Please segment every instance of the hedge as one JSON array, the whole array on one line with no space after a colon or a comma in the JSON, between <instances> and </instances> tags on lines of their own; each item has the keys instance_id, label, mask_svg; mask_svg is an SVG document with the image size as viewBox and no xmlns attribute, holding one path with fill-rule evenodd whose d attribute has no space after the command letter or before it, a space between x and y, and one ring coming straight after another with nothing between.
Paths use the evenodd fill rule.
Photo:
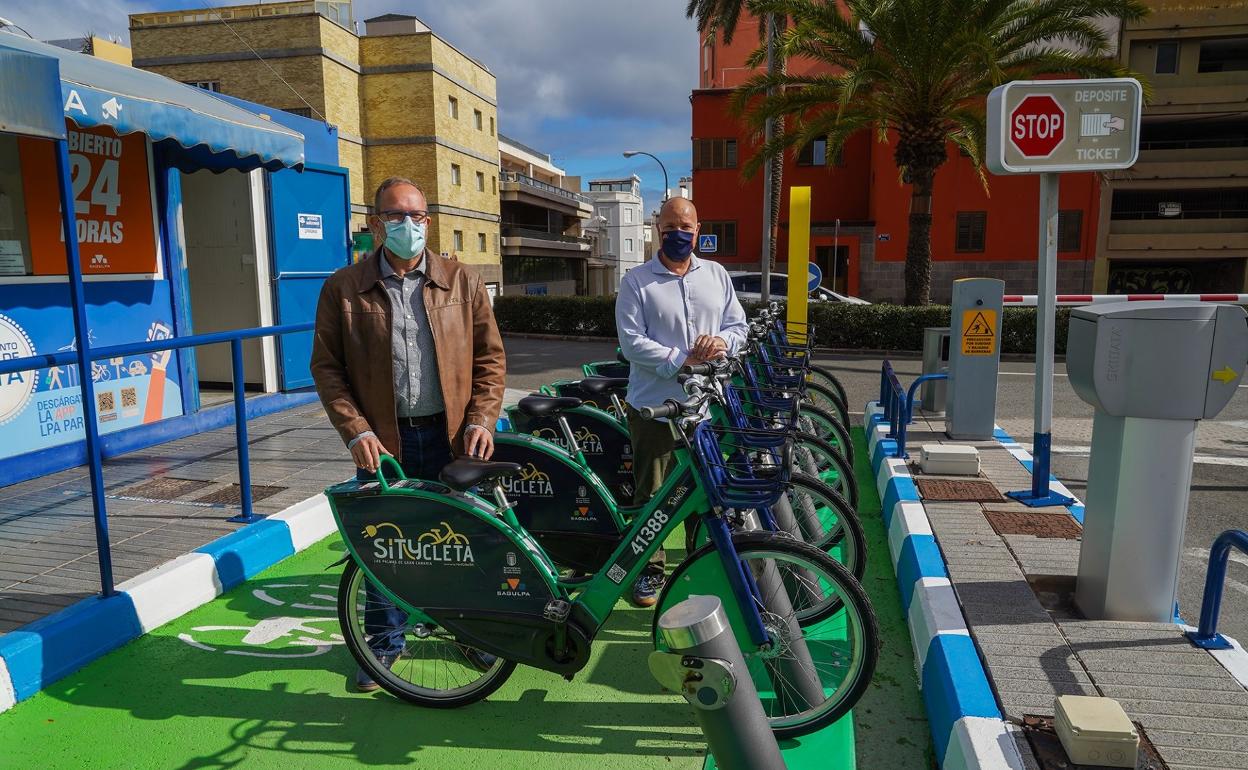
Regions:
<instances>
[{"instance_id":1,"label":"hedge","mask_svg":"<svg viewBox=\"0 0 1248 770\"><path fill-rule=\"evenodd\" d=\"M949 325L950 306L933 305L917 307L883 304L861 305L837 303L812 303L809 312L810 321L815 325L817 343L820 347L901 351L921 351L924 328ZM502 332L608 337L615 337L614 297L503 296L495 300L494 311ZM1005 309L1002 321L1002 352L1009 354L1029 354L1035 351L1036 308L1012 307ZM1058 307L1055 352L1065 353L1070 308ZM759 303L747 303L746 312L752 315Z\"/></svg>"}]
</instances>

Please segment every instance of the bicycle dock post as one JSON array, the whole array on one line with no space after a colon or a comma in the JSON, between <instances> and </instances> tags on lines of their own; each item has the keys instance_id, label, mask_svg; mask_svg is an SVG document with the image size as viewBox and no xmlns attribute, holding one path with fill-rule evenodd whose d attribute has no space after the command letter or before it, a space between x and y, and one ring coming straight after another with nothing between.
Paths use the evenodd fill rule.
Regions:
<instances>
[{"instance_id":1,"label":"bicycle dock post","mask_svg":"<svg viewBox=\"0 0 1248 770\"><path fill-rule=\"evenodd\" d=\"M719 598L712 596L694 596L668 609L658 620L659 633L671 652L653 652L649 660L651 672L663 686L682 695L694 708L695 717L707 740L709 750L721 770L785 770L786 766L739 647Z\"/></svg>"}]
</instances>

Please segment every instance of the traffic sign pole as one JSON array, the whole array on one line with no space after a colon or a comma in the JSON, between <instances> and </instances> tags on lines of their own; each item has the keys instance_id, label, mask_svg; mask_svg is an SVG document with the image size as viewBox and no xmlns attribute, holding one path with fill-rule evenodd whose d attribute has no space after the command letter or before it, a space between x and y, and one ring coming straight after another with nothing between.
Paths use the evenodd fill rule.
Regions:
<instances>
[{"instance_id":1,"label":"traffic sign pole","mask_svg":"<svg viewBox=\"0 0 1248 770\"><path fill-rule=\"evenodd\" d=\"M1008 492L1008 496L1031 507L1070 505L1074 499L1050 491L1051 443L1055 330L1057 251L1059 208L1059 174L1043 172L1040 176L1038 271L1037 304L1036 360L1034 408L1032 484L1030 490Z\"/></svg>"}]
</instances>

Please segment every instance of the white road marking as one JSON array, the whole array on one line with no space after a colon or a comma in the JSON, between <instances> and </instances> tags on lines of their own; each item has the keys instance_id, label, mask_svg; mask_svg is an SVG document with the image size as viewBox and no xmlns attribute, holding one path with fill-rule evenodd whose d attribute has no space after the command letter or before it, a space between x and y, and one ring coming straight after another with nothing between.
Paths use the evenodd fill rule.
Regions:
<instances>
[{"instance_id":1,"label":"white road marking","mask_svg":"<svg viewBox=\"0 0 1248 770\"><path fill-rule=\"evenodd\" d=\"M1032 377L1036 376L1034 372L1023 372L999 371L998 374L1002 376L1023 376ZM1068 377L1069 375L1065 373L1054 372L1053 377Z\"/></svg>"},{"instance_id":2,"label":"white road marking","mask_svg":"<svg viewBox=\"0 0 1248 770\"><path fill-rule=\"evenodd\" d=\"M1203 569L1207 569L1209 553L1207 549L1195 548L1186 548L1184 552L1184 556L1201 564ZM1248 597L1248 585L1229 576L1225 577L1225 586ZM1248 567L1248 557L1233 550L1230 555L1230 562Z\"/></svg>"},{"instance_id":3,"label":"white road marking","mask_svg":"<svg viewBox=\"0 0 1248 770\"><path fill-rule=\"evenodd\" d=\"M1248 467L1248 457L1238 456L1219 456L1196 454L1193 459L1194 464L1222 465L1240 467ZM1090 446L1076 445L1058 445L1051 448L1051 453L1077 456L1090 456ZM1033 447L1029 444L1020 444L1030 452Z\"/></svg>"}]
</instances>

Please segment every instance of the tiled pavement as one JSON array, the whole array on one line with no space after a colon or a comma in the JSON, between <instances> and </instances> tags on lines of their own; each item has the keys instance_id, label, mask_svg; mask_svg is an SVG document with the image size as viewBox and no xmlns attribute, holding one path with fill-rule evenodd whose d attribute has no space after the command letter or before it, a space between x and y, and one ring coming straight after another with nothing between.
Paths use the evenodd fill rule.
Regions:
<instances>
[{"instance_id":1,"label":"tiled pavement","mask_svg":"<svg viewBox=\"0 0 1248 770\"><path fill-rule=\"evenodd\" d=\"M1248 769L1248 692L1211 655L1190 645L1174 624L1089 621L1078 617L1063 598L1077 572L1079 541L996 534L983 514L984 510L1023 511L1070 517L1064 508L1029 509L1008 499L992 503L924 502L959 601L1003 710L1010 720L1020 720L1024 714L1053 715L1056 694L1102 695L1117 699L1145 732L1171 768ZM1030 486L1030 475L1022 465L996 442L979 442L982 473L1003 492ZM940 420L922 417L906 441L913 448L925 443L973 443L947 441Z\"/></svg>"},{"instance_id":2,"label":"tiled pavement","mask_svg":"<svg viewBox=\"0 0 1248 770\"><path fill-rule=\"evenodd\" d=\"M141 450L105 462L104 470L114 582L118 584L242 527L226 520L240 512L238 505L196 503L198 499L222 490L237 492L238 473L234 428L230 426ZM6 487L0 493L0 635L99 592L100 585L89 477L82 466ZM248 421L252 487L280 487L276 494L254 501L256 513L273 514L312 496L352 474L351 459L317 403ZM201 484L170 501L132 493L137 485L159 478L183 479ZM508 389L506 403L511 403L525 392Z\"/></svg>"}]
</instances>

